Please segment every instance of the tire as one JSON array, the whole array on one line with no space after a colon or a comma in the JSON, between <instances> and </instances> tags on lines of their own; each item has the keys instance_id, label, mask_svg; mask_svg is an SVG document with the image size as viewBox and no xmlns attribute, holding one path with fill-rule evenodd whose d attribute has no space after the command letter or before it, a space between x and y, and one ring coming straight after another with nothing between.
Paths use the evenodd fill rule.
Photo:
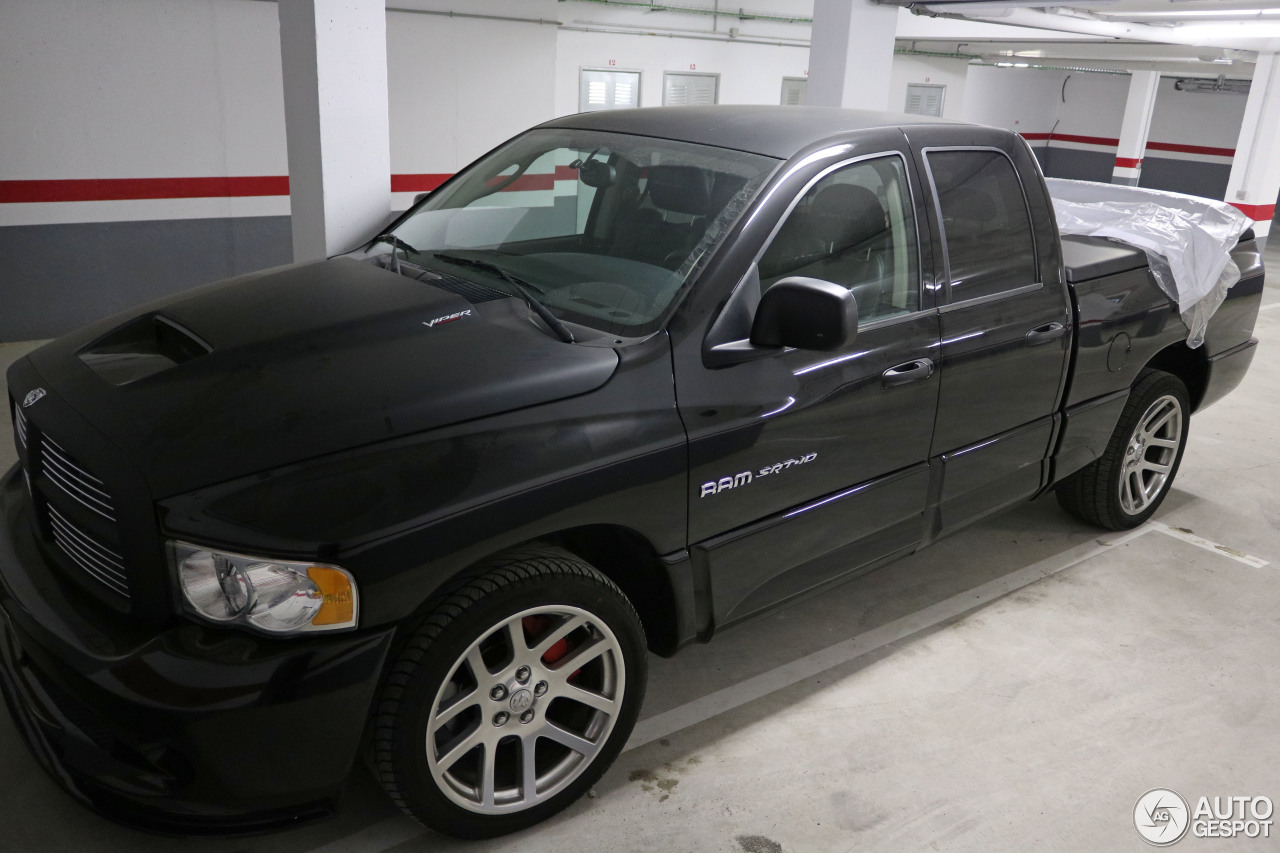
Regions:
<instances>
[{"instance_id":1,"label":"tire","mask_svg":"<svg viewBox=\"0 0 1280 853\"><path fill-rule=\"evenodd\" d=\"M564 809L586 792L612 764L635 724L646 684L646 642L640 621L629 601L609 579L569 552L553 547L526 547L477 568L477 573L441 598L400 649L380 693L374 727L374 764L381 785L400 808L433 831L460 838L489 838L526 828Z\"/></svg>"},{"instance_id":2,"label":"tire","mask_svg":"<svg viewBox=\"0 0 1280 853\"><path fill-rule=\"evenodd\" d=\"M1189 398L1185 385L1174 375L1150 369L1142 374L1132 390L1102 457L1058 484L1056 491L1061 506L1074 515L1090 523L1114 530L1131 529L1147 521L1159 507L1169 490L1178 470L1187 443L1190 409Z\"/></svg>"}]
</instances>

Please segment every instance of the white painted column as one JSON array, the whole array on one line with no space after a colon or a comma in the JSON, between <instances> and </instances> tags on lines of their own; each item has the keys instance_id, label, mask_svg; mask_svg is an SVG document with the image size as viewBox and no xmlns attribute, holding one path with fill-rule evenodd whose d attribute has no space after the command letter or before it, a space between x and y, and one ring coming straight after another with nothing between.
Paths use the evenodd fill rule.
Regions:
<instances>
[{"instance_id":1,"label":"white painted column","mask_svg":"<svg viewBox=\"0 0 1280 853\"><path fill-rule=\"evenodd\" d=\"M1131 78L1111 183L1138 186L1161 74L1157 71L1133 71Z\"/></svg>"},{"instance_id":2,"label":"white painted column","mask_svg":"<svg viewBox=\"0 0 1280 853\"><path fill-rule=\"evenodd\" d=\"M1255 220L1255 234L1263 239L1269 232L1280 189L1280 63L1275 52L1259 52L1229 179L1225 200Z\"/></svg>"},{"instance_id":3,"label":"white painted column","mask_svg":"<svg viewBox=\"0 0 1280 853\"><path fill-rule=\"evenodd\" d=\"M814 0L814 21L812 28L806 103L811 105L854 108L884 111L889 108L890 80L899 9L895 6L877 5L867 0Z\"/></svg>"},{"instance_id":4,"label":"white painted column","mask_svg":"<svg viewBox=\"0 0 1280 853\"><path fill-rule=\"evenodd\" d=\"M320 259L355 247L388 218L390 206L390 175L385 0L279 0L279 11L294 256L296 262Z\"/></svg>"}]
</instances>

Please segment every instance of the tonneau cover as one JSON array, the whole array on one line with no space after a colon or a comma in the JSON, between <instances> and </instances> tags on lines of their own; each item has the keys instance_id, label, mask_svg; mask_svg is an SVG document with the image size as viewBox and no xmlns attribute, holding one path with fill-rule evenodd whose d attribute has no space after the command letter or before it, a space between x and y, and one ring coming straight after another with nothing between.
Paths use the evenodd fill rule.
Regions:
<instances>
[{"instance_id":1,"label":"tonneau cover","mask_svg":"<svg viewBox=\"0 0 1280 853\"><path fill-rule=\"evenodd\" d=\"M1076 283L1147 267L1147 258L1143 251L1134 247L1104 238L1069 235L1062 237L1062 249L1068 282Z\"/></svg>"},{"instance_id":2,"label":"tonneau cover","mask_svg":"<svg viewBox=\"0 0 1280 853\"><path fill-rule=\"evenodd\" d=\"M1145 251L1155 282L1177 305L1189 332L1187 342L1190 347L1200 347L1210 318L1225 299L1226 291L1240 279L1240 271L1229 254L1252 223L1249 218L1225 202L1181 194L1127 186L1058 179L1046 179L1061 234L1106 237L1125 242Z\"/></svg>"}]
</instances>

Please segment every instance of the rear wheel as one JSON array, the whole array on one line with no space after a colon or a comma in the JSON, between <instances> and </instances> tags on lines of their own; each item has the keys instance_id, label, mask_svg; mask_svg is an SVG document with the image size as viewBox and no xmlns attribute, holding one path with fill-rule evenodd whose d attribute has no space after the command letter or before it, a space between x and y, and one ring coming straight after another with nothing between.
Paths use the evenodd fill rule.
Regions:
<instances>
[{"instance_id":1,"label":"rear wheel","mask_svg":"<svg viewBox=\"0 0 1280 853\"><path fill-rule=\"evenodd\" d=\"M1088 522L1116 530L1133 528L1149 519L1166 496L1177 472L1186 445L1190 411L1189 398L1184 384L1172 374L1152 370L1144 373L1132 390L1103 456L1057 485L1059 503L1071 513Z\"/></svg>"},{"instance_id":2,"label":"rear wheel","mask_svg":"<svg viewBox=\"0 0 1280 853\"><path fill-rule=\"evenodd\" d=\"M535 548L511 554L441 600L401 650L380 699L375 730L375 764L382 785L401 808L433 830L464 838L492 837L532 825L569 805L590 787L612 763L633 728L646 684L644 632L632 606L613 583L571 553L551 548Z\"/></svg>"}]
</instances>

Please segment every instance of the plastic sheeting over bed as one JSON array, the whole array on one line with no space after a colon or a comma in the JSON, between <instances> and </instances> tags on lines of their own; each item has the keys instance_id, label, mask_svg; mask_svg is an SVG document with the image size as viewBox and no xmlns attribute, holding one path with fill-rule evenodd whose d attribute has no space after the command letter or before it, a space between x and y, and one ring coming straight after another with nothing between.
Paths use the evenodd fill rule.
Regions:
<instances>
[{"instance_id":1,"label":"plastic sheeting over bed","mask_svg":"<svg viewBox=\"0 0 1280 853\"><path fill-rule=\"evenodd\" d=\"M1051 178L1046 179L1061 234L1107 237L1144 249L1157 284L1178 306L1183 321L1189 329L1187 344L1193 348L1202 345L1208 322L1225 298L1227 290L1239 280L1240 272L1229 253L1253 221L1229 204L1200 197L1127 186Z\"/></svg>"}]
</instances>

